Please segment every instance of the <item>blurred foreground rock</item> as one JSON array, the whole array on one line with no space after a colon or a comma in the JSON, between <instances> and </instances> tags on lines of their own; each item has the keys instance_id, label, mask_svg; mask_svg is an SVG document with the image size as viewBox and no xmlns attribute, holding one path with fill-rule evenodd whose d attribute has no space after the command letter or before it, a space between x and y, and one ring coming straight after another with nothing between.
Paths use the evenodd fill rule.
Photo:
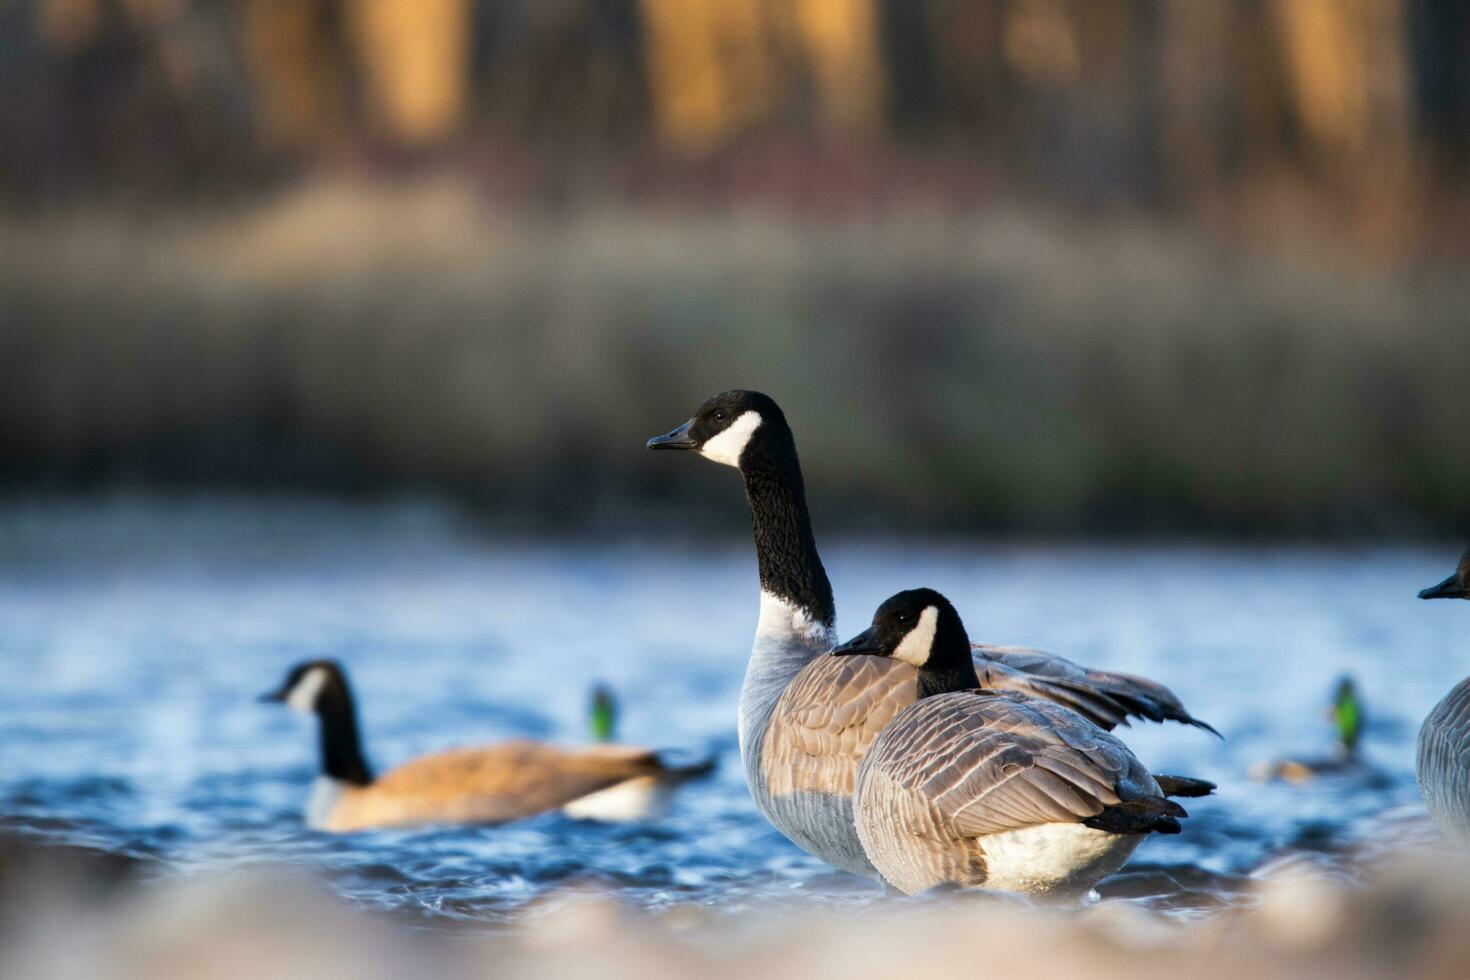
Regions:
<instances>
[{"instance_id":1,"label":"blurred foreground rock","mask_svg":"<svg viewBox=\"0 0 1470 980\"><path fill-rule=\"evenodd\" d=\"M1079 911L1040 910L1008 902L882 900L861 911L813 909L809 914L730 916L688 908L654 917L630 912L606 897L573 894L531 910L519 927L485 932L471 926L431 932L351 909L314 882L289 874L236 873L215 877L143 882L129 862L75 849L46 849L0 842L0 977L245 978L428 976L582 978L595 971L600 980L706 977L877 979L899 976L1196 977L1462 978L1470 974L1470 864L1462 857L1420 851L1381 863L1362 887L1319 872L1309 863L1288 863L1247 886L1232 878L1228 886L1253 890L1251 906L1208 915L1166 916L1136 902L1108 899Z\"/></svg>"}]
</instances>

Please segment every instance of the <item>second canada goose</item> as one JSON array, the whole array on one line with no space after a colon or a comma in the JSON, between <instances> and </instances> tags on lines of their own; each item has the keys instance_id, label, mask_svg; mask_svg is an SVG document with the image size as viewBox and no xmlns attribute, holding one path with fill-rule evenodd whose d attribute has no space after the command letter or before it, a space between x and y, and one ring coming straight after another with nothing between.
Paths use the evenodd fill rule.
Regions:
<instances>
[{"instance_id":1,"label":"second canada goose","mask_svg":"<svg viewBox=\"0 0 1470 980\"><path fill-rule=\"evenodd\" d=\"M579 798L624 781L656 773L662 768L654 752L615 746L563 749L522 739L484 747L464 748L423 756L375 776L363 755L352 693L342 668L335 661L319 660L299 664L290 671L278 689L262 696L262 700L284 703L295 711L317 715L320 729L321 770L307 807L306 824L317 829L338 832L418 824L499 824L553 810Z\"/></svg>"},{"instance_id":2,"label":"second canada goose","mask_svg":"<svg viewBox=\"0 0 1470 980\"><path fill-rule=\"evenodd\" d=\"M900 711L875 739L858 769L854 794L856 829L869 858L887 883L909 894L947 883L1058 897L1079 896L1122 866L1147 833L1178 834L1185 812L1121 741L1068 708L1017 693L981 690L965 629L954 607L938 591L918 589L898 593L879 606L869 629L831 651L835 658L868 655L892 658L917 668L916 701ZM1203 781L1175 781L1194 783L1189 795L1203 795L1214 787Z\"/></svg>"},{"instance_id":3,"label":"second canada goose","mask_svg":"<svg viewBox=\"0 0 1470 980\"><path fill-rule=\"evenodd\" d=\"M715 760L711 757L685 765L667 765L661 760L658 772L637 776L579 798L563 806L561 811L573 818L608 823L636 822L657 819L666 811L675 790L686 783L710 774L715 769ZM611 745L616 737L618 709L617 700L609 687L599 684L594 687L590 700L589 717L592 738L598 745Z\"/></svg>"},{"instance_id":4,"label":"second canada goose","mask_svg":"<svg viewBox=\"0 0 1470 980\"><path fill-rule=\"evenodd\" d=\"M748 787L760 811L788 839L834 866L866 877L877 877L853 826L851 795L857 767L874 736L914 698L915 668L887 658L861 657L839 660L823 656L836 644L835 607L830 583L816 548L794 437L777 402L758 391L730 390L709 398L685 424L646 443L651 450L686 450L739 470L743 477L752 520L760 579L760 614L739 701L739 744ZM1215 731L1189 714L1169 689L1140 677L1085 669L1061 657L1025 648L980 646L974 650L977 671L988 688L1017 690L1072 707L1100 726L1111 728L1133 717L1177 721Z\"/></svg>"},{"instance_id":5,"label":"second canada goose","mask_svg":"<svg viewBox=\"0 0 1470 980\"><path fill-rule=\"evenodd\" d=\"M1454 686L1427 716L1418 734L1416 749L1416 771L1418 784L1430 815L1444 834L1464 846L1470 846L1470 676ZM1470 549L1461 558L1455 572L1440 583L1419 592L1420 599L1470 599Z\"/></svg>"}]
</instances>

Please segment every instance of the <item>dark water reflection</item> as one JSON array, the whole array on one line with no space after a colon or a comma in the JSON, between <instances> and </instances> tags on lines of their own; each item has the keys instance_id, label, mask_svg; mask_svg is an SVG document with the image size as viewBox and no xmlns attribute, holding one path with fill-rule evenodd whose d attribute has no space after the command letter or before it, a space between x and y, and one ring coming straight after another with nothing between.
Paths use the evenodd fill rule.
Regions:
<instances>
[{"instance_id":1,"label":"dark water reflection","mask_svg":"<svg viewBox=\"0 0 1470 980\"><path fill-rule=\"evenodd\" d=\"M757 608L753 557L745 541L712 546L538 545L484 539L430 506L343 509L324 505L211 502L182 505L137 501L10 507L0 521L0 810L8 829L164 859L164 866L191 869L283 862L316 867L355 902L436 918L502 919L546 892L577 884L610 889L647 908L693 903L728 909L790 897L866 902L877 889L830 871L774 833L751 807L739 774L734 734L735 703ZM975 638L1046 646L1084 661L1161 678L1228 737L1224 744L1187 728L1144 726L1123 734L1151 768L1217 780L1219 796L1195 803L1184 835L1148 841L1136 856L1140 865L1196 865L1173 873L1181 889L1229 899L1234 879L1289 851L1316 854L1379 846L1416 813L1411 744L1420 718L1469 665L1470 609L1416 602L1415 589L1442 576L1455 551L965 546L911 546L869 542L828 547L842 630L852 631L893 590L925 583L954 598ZM688 788L665 819L646 826L602 827L551 815L509 827L380 832L338 837L303 830L299 815L314 768L314 735L302 720L252 700L297 659L337 656L353 671L371 757L381 766L450 745L518 736L579 741L588 684L605 679L622 694L624 740L717 753L723 764L715 778ZM1283 754L1323 754L1330 744L1324 701L1342 671L1359 677L1370 718L1364 753L1372 772L1298 787L1250 781L1250 765ZM1158 896L1140 876L1119 883L1113 895Z\"/></svg>"}]
</instances>

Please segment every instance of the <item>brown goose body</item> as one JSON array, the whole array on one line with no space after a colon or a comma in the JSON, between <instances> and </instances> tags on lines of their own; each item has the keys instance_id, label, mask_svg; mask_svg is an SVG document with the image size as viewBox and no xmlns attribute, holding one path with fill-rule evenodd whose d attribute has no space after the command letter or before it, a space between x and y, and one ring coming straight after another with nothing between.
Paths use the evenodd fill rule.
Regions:
<instances>
[{"instance_id":1,"label":"brown goose body","mask_svg":"<svg viewBox=\"0 0 1470 980\"><path fill-rule=\"evenodd\" d=\"M620 783L653 775L662 769L655 753L640 748L609 746L569 749L528 741L516 741L485 747L461 748L414 759L388 771L364 787L328 780L315 797L307 821L317 828L337 832L419 824L501 824L553 810Z\"/></svg>"},{"instance_id":2,"label":"brown goose body","mask_svg":"<svg viewBox=\"0 0 1470 980\"><path fill-rule=\"evenodd\" d=\"M375 777L363 753L354 698L343 667L333 659L303 662L292 668L279 688L262 696L263 701L283 703L295 711L317 716L321 766L308 803L305 820L310 827L337 832L419 824L500 824L558 808L616 785L666 773L659 756L647 749L609 744L577 748L564 748L526 740L452 750L416 758Z\"/></svg>"}]
</instances>

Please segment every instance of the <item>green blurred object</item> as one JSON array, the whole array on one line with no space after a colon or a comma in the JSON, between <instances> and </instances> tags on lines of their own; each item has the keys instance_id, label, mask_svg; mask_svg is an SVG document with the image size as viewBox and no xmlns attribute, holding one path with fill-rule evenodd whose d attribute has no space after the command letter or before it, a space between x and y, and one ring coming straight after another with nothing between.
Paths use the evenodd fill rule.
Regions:
<instances>
[{"instance_id":1,"label":"green blurred object","mask_svg":"<svg viewBox=\"0 0 1470 980\"><path fill-rule=\"evenodd\" d=\"M609 743L615 738L617 709L616 701L609 687L599 683L593 690L590 705L590 722L593 741L601 743Z\"/></svg>"},{"instance_id":2,"label":"green blurred object","mask_svg":"<svg viewBox=\"0 0 1470 980\"><path fill-rule=\"evenodd\" d=\"M1361 735L1364 722L1364 712L1355 683L1350 676L1345 675L1338 680L1331 712L1336 727L1341 748L1346 756L1354 756Z\"/></svg>"}]
</instances>

